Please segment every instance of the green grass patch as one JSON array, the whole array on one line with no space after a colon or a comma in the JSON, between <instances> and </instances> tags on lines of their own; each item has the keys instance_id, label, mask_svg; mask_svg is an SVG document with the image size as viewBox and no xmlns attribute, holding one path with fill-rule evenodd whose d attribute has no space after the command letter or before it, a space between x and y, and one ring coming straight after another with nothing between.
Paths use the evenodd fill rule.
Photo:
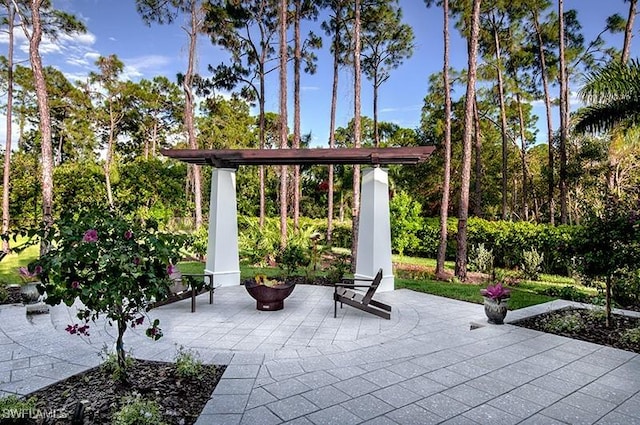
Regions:
<instances>
[{"instance_id":1,"label":"green grass patch","mask_svg":"<svg viewBox=\"0 0 640 425\"><path fill-rule=\"evenodd\" d=\"M11 253L4 257L0 263L0 283L5 284L21 284L22 280L18 272L18 267L26 267L31 262L37 259L39 255L39 243L28 247L19 253ZM26 238L20 238L15 242L11 241L11 246L19 246L26 242Z\"/></svg>"},{"instance_id":2,"label":"green grass patch","mask_svg":"<svg viewBox=\"0 0 640 425\"><path fill-rule=\"evenodd\" d=\"M483 298L480 294L480 289L487 285L442 282L431 280L420 280L396 279L396 289L405 288L434 295L470 302L481 304L483 303ZM551 301L557 298L538 294L531 290L518 287L510 287L511 295L509 302L509 309L514 310Z\"/></svg>"}]
</instances>

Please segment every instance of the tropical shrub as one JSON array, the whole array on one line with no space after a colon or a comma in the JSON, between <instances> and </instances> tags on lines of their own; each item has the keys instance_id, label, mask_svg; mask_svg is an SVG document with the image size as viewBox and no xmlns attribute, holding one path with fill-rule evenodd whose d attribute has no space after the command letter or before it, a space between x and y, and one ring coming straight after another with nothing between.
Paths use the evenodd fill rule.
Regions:
<instances>
[{"instance_id":1,"label":"tropical shrub","mask_svg":"<svg viewBox=\"0 0 640 425\"><path fill-rule=\"evenodd\" d=\"M421 215L421 204L411 198L409 194L402 190L394 195L389 204L390 214L391 244L393 250L397 252L400 256L404 255L405 251L414 252L418 248L420 241L418 237L418 230L422 227L420 213Z\"/></svg>"},{"instance_id":2,"label":"tropical shrub","mask_svg":"<svg viewBox=\"0 0 640 425\"><path fill-rule=\"evenodd\" d=\"M488 274L492 273L494 266L494 258L493 251L485 248L484 243L481 243L477 246L471 248L469 255L469 266L472 271L476 271Z\"/></svg>"},{"instance_id":3,"label":"tropical shrub","mask_svg":"<svg viewBox=\"0 0 640 425\"><path fill-rule=\"evenodd\" d=\"M628 307L635 308L640 307L640 270L626 268L621 271L619 275L613 278L611 287L613 300L619 305L623 307Z\"/></svg>"},{"instance_id":4,"label":"tropical shrub","mask_svg":"<svg viewBox=\"0 0 640 425\"><path fill-rule=\"evenodd\" d=\"M285 276L291 276L295 274L298 269L309 265L310 261L309 251L300 245L296 244L291 241L285 248L279 250L276 256L276 261L283 272Z\"/></svg>"},{"instance_id":5,"label":"tropical shrub","mask_svg":"<svg viewBox=\"0 0 640 425\"><path fill-rule=\"evenodd\" d=\"M66 213L47 234L41 233L49 248L48 252L29 265L30 272L39 269L42 283L41 289L47 292L46 303L53 305L63 302L70 307L78 298L84 306L76 314L81 323L71 324L65 329L71 334L89 335L89 323L104 315L110 323L115 323L118 329L116 351L121 369L127 369L123 338L126 328L143 325L150 303L167 297L172 283L170 277L174 270L173 263L179 261L179 250L185 241L183 237L160 233L155 222L149 220L143 224L136 220L124 217L119 211L96 207L76 213ZM155 340L163 336L157 318L146 330L146 335Z\"/></svg>"},{"instance_id":6,"label":"tropical shrub","mask_svg":"<svg viewBox=\"0 0 640 425\"><path fill-rule=\"evenodd\" d=\"M523 251L523 260L521 265L523 274L526 279L532 280L536 280L539 278L539 274L541 270L542 263L544 259L544 254L540 254L534 247L529 251Z\"/></svg>"}]
</instances>

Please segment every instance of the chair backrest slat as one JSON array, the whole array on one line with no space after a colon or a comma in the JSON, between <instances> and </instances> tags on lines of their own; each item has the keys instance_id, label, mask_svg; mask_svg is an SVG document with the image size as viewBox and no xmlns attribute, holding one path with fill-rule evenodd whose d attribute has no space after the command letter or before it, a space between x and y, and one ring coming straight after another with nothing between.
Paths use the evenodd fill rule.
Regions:
<instances>
[{"instance_id":1,"label":"chair backrest slat","mask_svg":"<svg viewBox=\"0 0 640 425\"><path fill-rule=\"evenodd\" d=\"M364 305L368 305L382 280L383 271L381 267L378 272L374 278L372 283L370 287L363 298L363 303Z\"/></svg>"}]
</instances>

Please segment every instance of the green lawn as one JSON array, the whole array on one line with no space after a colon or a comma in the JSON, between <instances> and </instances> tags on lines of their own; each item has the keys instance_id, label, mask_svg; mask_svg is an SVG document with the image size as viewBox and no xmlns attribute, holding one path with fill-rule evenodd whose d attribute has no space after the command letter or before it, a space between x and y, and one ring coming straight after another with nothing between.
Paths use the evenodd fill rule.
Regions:
<instances>
[{"instance_id":1,"label":"green lawn","mask_svg":"<svg viewBox=\"0 0 640 425\"><path fill-rule=\"evenodd\" d=\"M18 273L18 267L26 267L29 263L38 258L39 252L39 245L34 245L27 248L19 254L12 253L3 258L0 262L0 283L5 284L19 284L23 282ZM16 243L11 242L13 246L18 246L26 241L26 239L18 239Z\"/></svg>"},{"instance_id":2,"label":"green lawn","mask_svg":"<svg viewBox=\"0 0 640 425\"><path fill-rule=\"evenodd\" d=\"M405 288L420 292L476 303L483 303L483 298L480 294L480 289L487 285L458 283L454 283L430 280L420 280L396 279L396 289ZM537 294L534 290L518 287L511 287L511 296L509 302L509 309L514 310L554 300L555 298L549 296Z\"/></svg>"}]
</instances>

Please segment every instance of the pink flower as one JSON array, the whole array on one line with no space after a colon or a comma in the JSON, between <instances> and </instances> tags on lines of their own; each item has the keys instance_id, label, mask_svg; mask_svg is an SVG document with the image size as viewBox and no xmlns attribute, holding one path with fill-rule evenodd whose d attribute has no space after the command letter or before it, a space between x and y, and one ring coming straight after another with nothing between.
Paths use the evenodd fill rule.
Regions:
<instances>
[{"instance_id":1,"label":"pink flower","mask_svg":"<svg viewBox=\"0 0 640 425\"><path fill-rule=\"evenodd\" d=\"M93 229L88 229L85 233L83 237L83 242L93 243L98 241L98 235L97 230Z\"/></svg>"},{"instance_id":2,"label":"pink flower","mask_svg":"<svg viewBox=\"0 0 640 425\"><path fill-rule=\"evenodd\" d=\"M131 230L127 230L124 234L124 238L127 240L130 240L133 236L133 234Z\"/></svg>"},{"instance_id":3,"label":"pink flower","mask_svg":"<svg viewBox=\"0 0 640 425\"><path fill-rule=\"evenodd\" d=\"M34 269L34 273L33 274L34 276L39 275L41 274L43 270L42 266L38 265L36 265Z\"/></svg>"},{"instance_id":4,"label":"pink flower","mask_svg":"<svg viewBox=\"0 0 640 425\"><path fill-rule=\"evenodd\" d=\"M78 289L80 287L80 283L78 281L74 281L71 283L71 287L74 289Z\"/></svg>"},{"instance_id":5,"label":"pink flower","mask_svg":"<svg viewBox=\"0 0 640 425\"><path fill-rule=\"evenodd\" d=\"M167 274L172 275L175 273L176 273L177 269L173 264L169 264L167 267Z\"/></svg>"},{"instance_id":6,"label":"pink flower","mask_svg":"<svg viewBox=\"0 0 640 425\"><path fill-rule=\"evenodd\" d=\"M141 260L140 259L139 257L134 257L133 262L136 266L140 265Z\"/></svg>"}]
</instances>

